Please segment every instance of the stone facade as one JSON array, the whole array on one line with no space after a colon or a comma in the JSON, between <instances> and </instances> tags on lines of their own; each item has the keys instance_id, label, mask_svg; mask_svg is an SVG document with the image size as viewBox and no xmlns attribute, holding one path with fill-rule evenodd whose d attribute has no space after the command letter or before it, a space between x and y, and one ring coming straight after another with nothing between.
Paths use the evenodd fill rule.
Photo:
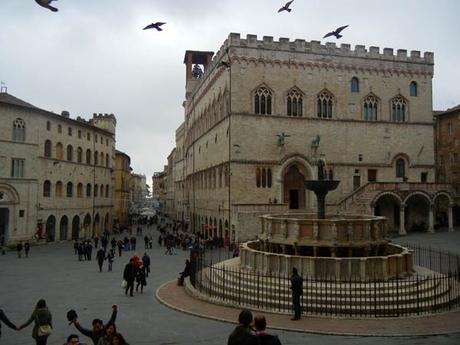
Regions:
<instances>
[{"instance_id":1,"label":"stone facade","mask_svg":"<svg viewBox=\"0 0 460 345\"><path fill-rule=\"evenodd\" d=\"M87 121L79 117L73 120L65 110L61 115L40 109L3 91L0 95L0 167L0 222L1 234L7 244L40 236L48 241L86 238L111 229L113 206L113 172L116 118L112 115L104 114L94 114L92 119Z\"/></svg>"},{"instance_id":2,"label":"stone facade","mask_svg":"<svg viewBox=\"0 0 460 345\"><path fill-rule=\"evenodd\" d=\"M254 34L243 38L232 32L217 53L196 51L187 51L184 59L186 66L186 89L183 154L184 158L185 190L184 213L194 231L204 231L209 235L222 235L240 241L255 237L258 229L238 221L239 217L235 210L245 215L256 214L261 207L278 204L277 209L311 211L316 207L313 193L304 191L303 180L316 178L316 160L325 155L328 174L341 181L339 187L328 195L329 212L341 210L339 205L343 200L368 184L376 182L417 183L435 183L432 101L433 53L426 52L423 56L417 51L398 50L395 55L393 49L357 46L353 50L347 43L338 47L332 43L323 45L316 41L280 39L275 42L271 36L259 39ZM404 221L409 229L419 214L412 211ZM374 208L383 213L395 205L382 205L374 200ZM350 208L341 211L357 212L355 205L351 203ZM423 211L423 216L428 224L428 212ZM395 222L389 226L397 229L399 225ZM204 73L196 73L199 65Z\"/></svg>"},{"instance_id":3,"label":"stone facade","mask_svg":"<svg viewBox=\"0 0 460 345\"><path fill-rule=\"evenodd\" d=\"M116 159L115 162L115 196L114 194L115 217L114 221L117 226L122 227L129 225L129 211L132 200L132 179L130 161L131 163L130 157L125 153L117 150L115 154Z\"/></svg>"}]
</instances>

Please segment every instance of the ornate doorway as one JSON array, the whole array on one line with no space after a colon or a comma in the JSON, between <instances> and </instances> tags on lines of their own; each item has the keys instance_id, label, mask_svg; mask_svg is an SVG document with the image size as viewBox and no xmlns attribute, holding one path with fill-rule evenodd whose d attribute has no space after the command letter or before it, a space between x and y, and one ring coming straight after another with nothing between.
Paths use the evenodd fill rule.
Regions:
<instances>
[{"instance_id":1,"label":"ornate doorway","mask_svg":"<svg viewBox=\"0 0 460 345\"><path fill-rule=\"evenodd\" d=\"M305 190L305 178L304 174L300 171L296 165L291 165L287 170L283 178L284 182L284 189L283 202L289 205L289 209L306 209Z\"/></svg>"}]
</instances>

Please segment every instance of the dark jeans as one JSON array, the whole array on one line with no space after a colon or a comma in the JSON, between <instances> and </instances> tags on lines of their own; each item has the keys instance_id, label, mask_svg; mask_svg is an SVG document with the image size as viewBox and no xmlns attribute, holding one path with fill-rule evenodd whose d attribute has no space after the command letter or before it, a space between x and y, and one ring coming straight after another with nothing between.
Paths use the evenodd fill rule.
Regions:
<instances>
[{"instance_id":1,"label":"dark jeans","mask_svg":"<svg viewBox=\"0 0 460 345\"><path fill-rule=\"evenodd\" d=\"M47 338L49 337L45 336L40 336L42 337L38 337L34 340L36 340L36 345L46 345L47 343Z\"/></svg>"},{"instance_id":2,"label":"dark jeans","mask_svg":"<svg viewBox=\"0 0 460 345\"><path fill-rule=\"evenodd\" d=\"M127 285L125 291L125 295L129 294L128 293L128 290L130 290L130 296L133 296L134 282L135 281L127 281Z\"/></svg>"},{"instance_id":3,"label":"dark jeans","mask_svg":"<svg viewBox=\"0 0 460 345\"><path fill-rule=\"evenodd\" d=\"M300 297L301 295L297 293L292 293L292 300L294 312L294 318L299 319L301 315Z\"/></svg>"}]
</instances>

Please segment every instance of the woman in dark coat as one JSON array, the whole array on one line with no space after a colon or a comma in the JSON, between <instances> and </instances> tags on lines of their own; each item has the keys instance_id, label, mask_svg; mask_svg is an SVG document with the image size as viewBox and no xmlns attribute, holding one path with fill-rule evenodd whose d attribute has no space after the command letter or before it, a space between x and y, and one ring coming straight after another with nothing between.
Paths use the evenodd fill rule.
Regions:
<instances>
[{"instance_id":1,"label":"woman in dark coat","mask_svg":"<svg viewBox=\"0 0 460 345\"><path fill-rule=\"evenodd\" d=\"M41 336L38 335L38 330L40 326L48 325L52 327L52 317L51 313L47 307L46 303L44 299L40 299L37 304L29 319L22 325L18 328L22 329L34 322L32 333L32 337L36 340L36 345L47 345L47 339L49 335L45 335Z\"/></svg>"},{"instance_id":2,"label":"woman in dark coat","mask_svg":"<svg viewBox=\"0 0 460 345\"><path fill-rule=\"evenodd\" d=\"M136 280L137 284L136 287L136 291L138 291L139 285L141 289L141 293L143 293L143 287L147 285L146 278L146 271L144 266L143 265L139 265L141 266L137 268L136 276Z\"/></svg>"}]
</instances>

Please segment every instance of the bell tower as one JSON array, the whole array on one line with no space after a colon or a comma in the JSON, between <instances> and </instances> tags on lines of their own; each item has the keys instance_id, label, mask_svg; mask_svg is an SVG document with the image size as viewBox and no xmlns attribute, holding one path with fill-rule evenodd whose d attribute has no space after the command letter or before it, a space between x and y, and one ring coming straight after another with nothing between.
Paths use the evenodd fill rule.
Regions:
<instances>
[{"instance_id":1,"label":"bell tower","mask_svg":"<svg viewBox=\"0 0 460 345\"><path fill-rule=\"evenodd\" d=\"M214 54L214 52L208 51L194 51L186 50L184 58L184 63L186 66L186 100L188 100L195 88L201 78L206 72L211 63L212 57Z\"/></svg>"}]
</instances>

